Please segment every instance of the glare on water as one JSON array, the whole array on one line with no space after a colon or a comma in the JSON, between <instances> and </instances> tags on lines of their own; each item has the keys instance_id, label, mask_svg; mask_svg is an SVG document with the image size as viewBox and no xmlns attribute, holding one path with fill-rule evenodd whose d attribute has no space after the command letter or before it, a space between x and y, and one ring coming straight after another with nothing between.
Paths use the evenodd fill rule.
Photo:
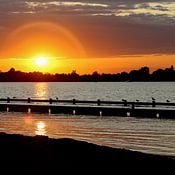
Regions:
<instances>
[{"instance_id":1,"label":"glare on water","mask_svg":"<svg viewBox=\"0 0 175 175\"><path fill-rule=\"evenodd\" d=\"M46 126L45 122L39 121L41 122L37 122L36 124L36 128L35 133L37 135L46 135Z\"/></svg>"},{"instance_id":2,"label":"glare on water","mask_svg":"<svg viewBox=\"0 0 175 175\"><path fill-rule=\"evenodd\" d=\"M20 113L16 114L8 112L10 113L0 113L0 132L14 133L28 135L46 135L52 138L71 138L90 142L98 144L119 148L123 148L145 152L157 154L162 154L175 156L175 120L147 119L138 119L131 117L119 117L87 116L76 116L72 115L68 116L54 115L24 114Z\"/></svg>"}]
</instances>

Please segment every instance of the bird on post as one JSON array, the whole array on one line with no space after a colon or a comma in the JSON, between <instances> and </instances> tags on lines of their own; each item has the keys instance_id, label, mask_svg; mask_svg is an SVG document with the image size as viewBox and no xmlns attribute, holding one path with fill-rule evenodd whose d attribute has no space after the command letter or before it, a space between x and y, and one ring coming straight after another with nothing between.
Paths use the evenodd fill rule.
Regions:
<instances>
[{"instance_id":1,"label":"bird on post","mask_svg":"<svg viewBox=\"0 0 175 175\"><path fill-rule=\"evenodd\" d=\"M155 101L156 99L152 97L152 101Z\"/></svg>"},{"instance_id":2,"label":"bird on post","mask_svg":"<svg viewBox=\"0 0 175 175\"><path fill-rule=\"evenodd\" d=\"M127 100L123 99L122 98L122 102L124 102L124 106L127 106Z\"/></svg>"}]
</instances>

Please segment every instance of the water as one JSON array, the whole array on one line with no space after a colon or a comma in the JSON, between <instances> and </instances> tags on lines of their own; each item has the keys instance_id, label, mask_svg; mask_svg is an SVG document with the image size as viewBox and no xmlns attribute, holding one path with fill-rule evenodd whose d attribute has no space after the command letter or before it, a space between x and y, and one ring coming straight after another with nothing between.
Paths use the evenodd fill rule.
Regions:
<instances>
[{"instance_id":1,"label":"water","mask_svg":"<svg viewBox=\"0 0 175 175\"><path fill-rule=\"evenodd\" d=\"M145 119L138 119L130 117L126 118L116 117L79 116L72 116L29 114L25 113L0 113L0 132L24 134L25 135L46 135L53 138L60 138L67 137L113 147L140 151L149 153L160 154L175 156L175 120ZM85 100L95 99L110 100L120 100L123 98L133 101L137 99L144 101L151 101L152 96L157 99L155 100L165 102L168 98L171 102L175 102L175 83L132 83L127 83L0 83L0 98L4 97L29 98L27 97L36 98L48 98L73 99L73 98Z\"/></svg>"},{"instance_id":2,"label":"water","mask_svg":"<svg viewBox=\"0 0 175 175\"><path fill-rule=\"evenodd\" d=\"M0 132L13 133L17 134L32 135L46 135L52 138L71 138L86 141L97 144L109 146L117 148L123 148L145 152L150 153L158 154L175 156L175 120L144 119L129 118L113 117L106 117L84 116L69 116L51 115L51 116L35 114L24 114L0 113Z\"/></svg>"},{"instance_id":3,"label":"water","mask_svg":"<svg viewBox=\"0 0 175 175\"><path fill-rule=\"evenodd\" d=\"M157 101L164 102L168 99L172 102L175 102L175 82L168 83L156 82L157 83L147 82L140 83L130 82L124 82L120 83L116 82L84 83L86 82L80 83L63 83L57 82L59 83L0 83L0 98L5 97L29 98L27 97L36 98L54 98L58 97L60 99L74 99L72 98L83 100L94 100L98 99L107 100L120 100L123 98L131 101L135 101L137 99L141 101L148 101L146 102L152 101L153 96Z\"/></svg>"}]
</instances>

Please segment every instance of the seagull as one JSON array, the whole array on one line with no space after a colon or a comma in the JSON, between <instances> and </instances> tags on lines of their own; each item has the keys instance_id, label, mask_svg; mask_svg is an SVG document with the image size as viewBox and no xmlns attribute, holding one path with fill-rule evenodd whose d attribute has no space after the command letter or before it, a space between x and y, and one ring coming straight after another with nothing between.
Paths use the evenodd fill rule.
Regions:
<instances>
[{"instance_id":1,"label":"seagull","mask_svg":"<svg viewBox=\"0 0 175 175\"><path fill-rule=\"evenodd\" d=\"M136 98L136 102L139 102L138 98L137 100Z\"/></svg>"},{"instance_id":2,"label":"seagull","mask_svg":"<svg viewBox=\"0 0 175 175\"><path fill-rule=\"evenodd\" d=\"M171 101L167 100L165 101L168 103Z\"/></svg>"},{"instance_id":3,"label":"seagull","mask_svg":"<svg viewBox=\"0 0 175 175\"><path fill-rule=\"evenodd\" d=\"M56 100L58 100L58 97L56 97Z\"/></svg>"},{"instance_id":4,"label":"seagull","mask_svg":"<svg viewBox=\"0 0 175 175\"><path fill-rule=\"evenodd\" d=\"M152 97L152 100L155 101L155 98Z\"/></svg>"},{"instance_id":5,"label":"seagull","mask_svg":"<svg viewBox=\"0 0 175 175\"><path fill-rule=\"evenodd\" d=\"M123 102L126 102L128 100L122 99Z\"/></svg>"}]
</instances>

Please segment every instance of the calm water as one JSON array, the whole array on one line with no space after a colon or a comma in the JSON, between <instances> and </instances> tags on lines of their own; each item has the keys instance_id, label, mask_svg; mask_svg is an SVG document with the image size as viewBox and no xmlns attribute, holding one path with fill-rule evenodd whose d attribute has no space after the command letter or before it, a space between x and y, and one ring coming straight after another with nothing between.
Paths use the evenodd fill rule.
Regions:
<instances>
[{"instance_id":1,"label":"calm water","mask_svg":"<svg viewBox=\"0 0 175 175\"><path fill-rule=\"evenodd\" d=\"M48 135L49 137L58 138L68 137L104 145L129 149L158 154L172 155L175 156L175 120L144 119L113 117L82 116L68 116L52 115L50 116L37 114L7 113L0 113L0 132L16 133L28 135ZM53 97L51 98L70 99L74 98L79 99L91 99L120 100L123 98L133 101L137 99L144 101L151 101L152 96L159 101L165 101L168 99L175 102L175 83L0 83L0 97L19 97L25 98L29 97L34 98L46 98Z\"/></svg>"},{"instance_id":2,"label":"calm water","mask_svg":"<svg viewBox=\"0 0 175 175\"><path fill-rule=\"evenodd\" d=\"M143 101L151 101L152 96L158 101L165 101L168 99L175 102L175 83L162 83L158 82L156 83L148 82L144 83L125 82L121 83L0 83L0 98L5 97L29 98L27 97L36 98L51 98L49 97L55 98L57 97L61 99L72 99L74 98L84 100L90 99L95 100L93 99L112 100L120 100L123 98L133 101L137 99Z\"/></svg>"}]
</instances>

